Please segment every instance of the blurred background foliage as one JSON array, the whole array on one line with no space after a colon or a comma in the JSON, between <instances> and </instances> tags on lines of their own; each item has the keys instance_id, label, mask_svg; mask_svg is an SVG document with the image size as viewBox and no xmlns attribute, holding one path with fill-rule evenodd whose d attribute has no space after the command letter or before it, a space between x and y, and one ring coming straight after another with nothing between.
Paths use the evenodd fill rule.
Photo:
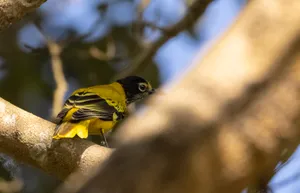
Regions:
<instances>
[{"instance_id":1,"label":"blurred background foliage","mask_svg":"<svg viewBox=\"0 0 300 193\"><path fill-rule=\"evenodd\" d=\"M148 44L156 40L163 32L150 27L142 28L136 22L145 21L150 22L160 27L172 26L186 14L186 8L193 2L189 0L116 0L49 0L38 9L0 34L0 96L14 104L34 114L49 120L51 116L53 93L56 87L52 72L51 61L46 38L49 38L63 48L61 55L64 74L68 84L68 89L65 98L76 88L108 83L124 69L131 65ZM202 18L197 21L194 26L184 31L174 38L170 40L160 48L153 59L144 64L143 70L135 73L148 79L156 87L164 83L168 83L183 75L197 53L203 53L218 36L230 26L245 3L245 0L215 0L210 5ZM1 155L0 177L6 179L14 177L21 177L25 185L21 192L27 193L34 192L44 193L51 192L61 183L58 179L30 166L18 163L4 155ZM300 185L295 183L278 187L273 192L298 192ZM291 170L287 169L278 177L274 178L279 181L289 175ZM94 141L99 142L98 138L92 137ZM141 8L141 2L146 6ZM298 167L294 165L289 168Z\"/></svg>"}]
</instances>

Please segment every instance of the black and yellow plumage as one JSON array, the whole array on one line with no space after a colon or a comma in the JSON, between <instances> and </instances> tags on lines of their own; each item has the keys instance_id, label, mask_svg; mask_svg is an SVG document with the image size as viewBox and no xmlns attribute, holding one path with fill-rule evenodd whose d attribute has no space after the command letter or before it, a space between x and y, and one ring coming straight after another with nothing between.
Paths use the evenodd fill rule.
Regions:
<instances>
[{"instance_id":1,"label":"black and yellow plumage","mask_svg":"<svg viewBox=\"0 0 300 193\"><path fill-rule=\"evenodd\" d=\"M117 122L125 117L127 113L127 106L131 103L143 98L154 92L154 90L149 82L138 76L130 76L106 85L99 85L86 88L82 88L74 91L64 104L63 108L57 117L57 126L53 138L55 139L68 138L72 138L77 135L81 138L86 138L90 135L94 135L101 134L104 138L107 146L107 143L104 134L112 129Z\"/></svg>"}]
</instances>

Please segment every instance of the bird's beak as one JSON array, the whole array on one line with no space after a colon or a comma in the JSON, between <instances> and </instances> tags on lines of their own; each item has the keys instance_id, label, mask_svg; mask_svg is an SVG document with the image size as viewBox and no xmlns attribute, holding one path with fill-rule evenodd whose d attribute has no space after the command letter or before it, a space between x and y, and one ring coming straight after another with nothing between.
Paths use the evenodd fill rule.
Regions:
<instances>
[{"instance_id":1,"label":"bird's beak","mask_svg":"<svg viewBox=\"0 0 300 193\"><path fill-rule=\"evenodd\" d=\"M148 91L149 94L153 94L155 91L156 90L152 88L152 89Z\"/></svg>"}]
</instances>

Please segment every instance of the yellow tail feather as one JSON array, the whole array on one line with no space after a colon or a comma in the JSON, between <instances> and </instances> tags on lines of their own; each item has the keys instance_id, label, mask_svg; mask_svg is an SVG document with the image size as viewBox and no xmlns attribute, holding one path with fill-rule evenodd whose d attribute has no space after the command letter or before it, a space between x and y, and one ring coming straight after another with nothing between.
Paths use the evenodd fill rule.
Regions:
<instances>
[{"instance_id":1,"label":"yellow tail feather","mask_svg":"<svg viewBox=\"0 0 300 193\"><path fill-rule=\"evenodd\" d=\"M84 120L86 121L81 121L77 123L65 122L57 126L56 131L53 137L54 139L69 138L74 138L76 134L81 138L87 138L88 136L88 128L90 121L91 120Z\"/></svg>"}]
</instances>

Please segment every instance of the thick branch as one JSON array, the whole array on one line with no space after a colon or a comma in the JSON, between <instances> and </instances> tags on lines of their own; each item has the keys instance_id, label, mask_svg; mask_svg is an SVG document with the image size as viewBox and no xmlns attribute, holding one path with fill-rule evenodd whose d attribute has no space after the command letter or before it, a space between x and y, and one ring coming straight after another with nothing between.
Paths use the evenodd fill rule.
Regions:
<instances>
[{"instance_id":1,"label":"thick branch","mask_svg":"<svg viewBox=\"0 0 300 193\"><path fill-rule=\"evenodd\" d=\"M265 82L270 75L275 72L280 63L278 61L286 56L289 52L299 34L300 26L300 19L299 14L300 8L299 1L287 4L279 0L275 1L271 0L266 0L262 1L251 1L247 6L231 29L209 50L202 60L196 58L193 69L187 74L185 78L163 97L155 98L149 106L150 110L147 115L143 114L143 119L128 119L119 130L118 142L125 141L129 141L159 132L168 127L164 126L174 110L174 106L181 111L197 113L203 125L214 122L221 117L223 118L227 117L244 105L248 101L244 97L248 95L254 95L256 92L261 91L259 86ZM144 125L142 129L138 129L130 125ZM265 5L264 10L260 6ZM147 125L142 124L149 121ZM198 96L193 99L192 96Z\"/></svg>"},{"instance_id":2,"label":"thick branch","mask_svg":"<svg viewBox=\"0 0 300 193\"><path fill-rule=\"evenodd\" d=\"M300 119L300 19L300 0L291 0L288 4L282 0L258 0L250 2L234 26L222 39L188 75L165 96L159 100L154 98L147 113L130 121L118 131L126 143L116 150L100 169L99 173L90 180L79 192L92 193L96 192L143 193L154 192L175 193L179 192L202 193L224 192L237 193L261 177L273 172L274 167L280 159L280 154L285 147L294 148L300 141L299 119Z\"/></svg>"},{"instance_id":3,"label":"thick branch","mask_svg":"<svg viewBox=\"0 0 300 193\"><path fill-rule=\"evenodd\" d=\"M5 101L4 99L0 98L0 151L22 162L24 162L37 167L60 178L64 178L76 170L79 170L85 173L90 169L102 162L109 155L111 151L108 149L95 144L87 140L78 139L72 139L52 140L55 125L47 121L33 115Z\"/></svg>"},{"instance_id":4,"label":"thick branch","mask_svg":"<svg viewBox=\"0 0 300 193\"><path fill-rule=\"evenodd\" d=\"M140 192L146 193L155 192L191 192L211 193L218 192L239 193L246 187L260 178L273 173L273 169L281 158L280 154L284 148L295 148L300 140L300 134L298 121L300 117L300 81L299 77L300 71L300 40L294 53L282 61L282 65L286 65L278 75L270 77L269 81L264 91L248 98L249 102L243 109L232 114L232 119L224 121L220 120L216 123L203 126L199 114L191 110L180 112L173 108L172 115L163 123L159 122L161 130L170 129L157 137L121 147L106 162L97 175L78 192L93 193L98 191L105 192L135 193ZM139 129L146 128L139 125ZM193 104L198 107L198 102ZM105 177L105 181L100 180Z\"/></svg>"},{"instance_id":5,"label":"thick branch","mask_svg":"<svg viewBox=\"0 0 300 193\"><path fill-rule=\"evenodd\" d=\"M42 3L46 2L46 0L1 0L0 3L0 31L1 31L7 28L14 22L18 21L28 13L39 7Z\"/></svg>"}]
</instances>

